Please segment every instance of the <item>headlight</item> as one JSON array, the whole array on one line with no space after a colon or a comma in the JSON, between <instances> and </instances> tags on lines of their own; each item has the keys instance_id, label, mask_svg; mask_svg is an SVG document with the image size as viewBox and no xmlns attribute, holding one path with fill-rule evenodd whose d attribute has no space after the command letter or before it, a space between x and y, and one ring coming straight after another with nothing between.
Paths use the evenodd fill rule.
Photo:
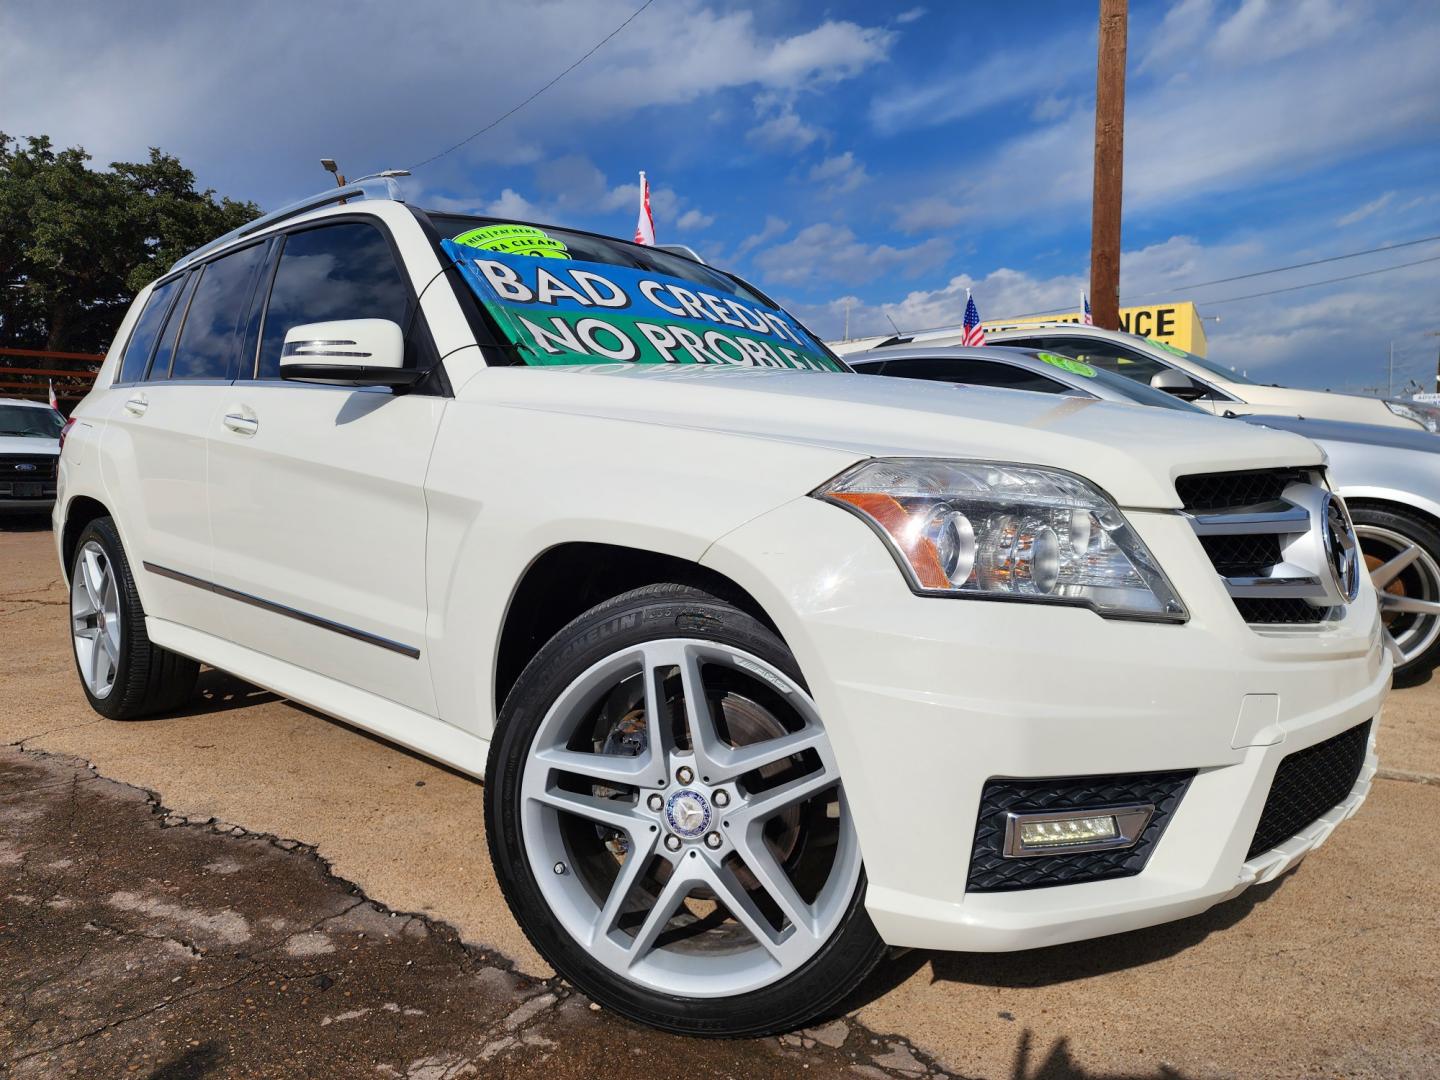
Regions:
<instances>
[{"instance_id":1,"label":"headlight","mask_svg":"<svg viewBox=\"0 0 1440 1080\"><path fill-rule=\"evenodd\" d=\"M1188 618L1186 609L1144 545L1109 498L1090 483L1063 471L1020 465L921 459L877 459L858 464L812 494L856 513L884 539L913 590L922 594L1088 606L1104 616L1180 622Z\"/></svg>"},{"instance_id":2,"label":"headlight","mask_svg":"<svg viewBox=\"0 0 1440 1080\"><path fill-rule=\"evenodd\" d=\"M1414 402L1399 400L1386 400L1385 405L1393 414L1416 423L1432 433L1440 433L1440 408Z\"/></svg>"}]
</instances>

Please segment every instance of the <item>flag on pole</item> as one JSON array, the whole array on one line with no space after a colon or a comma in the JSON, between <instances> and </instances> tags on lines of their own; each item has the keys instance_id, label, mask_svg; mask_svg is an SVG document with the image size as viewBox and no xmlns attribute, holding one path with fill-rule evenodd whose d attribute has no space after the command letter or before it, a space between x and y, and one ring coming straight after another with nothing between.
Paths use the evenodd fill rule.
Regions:
<instances>
[{"instance_id":1,"label":"flag on pole","mask_svg":"<svg viewBox=\"0 0 1440 1080\"><path fill-rule=\"evenodd\" d=\"M645 172L641 170L639 174L640 180L640 206L634 239L634 243L652 246L655 245L655 232L650 200L648 181Z\"/></svg>"},{"instance_id":2,"label":"flag on pole","mask_svg":"<svg viewBox=\"0 0 1440 1080\"><path fill-rule=\"evenodd\" d=\"M49 380L48 399L49 406L55 411L60 412L57 397L54 387L53 380Z\"/></svg>"},{"instance_id":3,"label":"flag on pole","mask_svg":"<svg viewBox=\"0 0 1440 1080\"><path fill-rule=\"evenodd\" d=\"M962 344L966 346L980 346L985 344L986 340L985 334L977 308L969 289L967 289L967 301L963 323L963 333Z\"/></svg>"},{"instance_id":4,"label":"flag on pole","mask_svg":"<svg viewBox=\"0 0 1440 1080\"><path fill-rule=\"evenodd\" d=\"M1082 291L1081 319L1082 325L1093 325L1093 320L1090 303L1088 299L1088 294Z\"/></svg>"}]
</instances>

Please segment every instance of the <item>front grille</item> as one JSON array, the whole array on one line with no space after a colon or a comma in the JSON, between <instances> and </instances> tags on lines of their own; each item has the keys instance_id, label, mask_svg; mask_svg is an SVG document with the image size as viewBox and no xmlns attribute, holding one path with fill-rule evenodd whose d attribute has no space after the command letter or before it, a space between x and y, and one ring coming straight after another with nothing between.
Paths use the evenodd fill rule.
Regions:
<instances>
[{"instance_id":1,"label":"front grille","mask_svg":"<svg viewBox=\"0 0 1440 1080\"><path fill-rule=\"evenodd\" d=\"M1140 873L1178 805L1195 771L1021 780L993 779L983 787L966 891L991 892L1046 887L1129 876ZM1014 858L1003 857L1006 815L1011 812L1061 811L1131 804L1152 803L1156 809L1136 844L1132 848Z\"/></svg>"},{"instance_id":2,"label":"front grille","mask_svg":"<svg viewBox=\"0 0 1440 1080\"><path fill-rule=\"evenodd\" d=\"M5 454L0 456L0 480L24 482L34 482L53 481L56 477L56 464L57 458L53 455L29 455Z\"/></svg>"},{"instance_id":3,"label":"front grille","mask_svg":"<svg viewBox=\"0 0 1440 1080\"><path fill-rule=\"evenodd\" d=\"M1293 543L1325 524L1313 518L1325 495L1318 469L1283 468L1180 476L1174 484L1194 531L1244 621L1252 626L1303 625L1325 622L1332 612L1324 580L1331 568L1292 565L1287 556L1306 562L1321 545Z\"/></svg>"},{"instance_id":4,"label":"front grille","mask_svg":"<svg viewBox=\"0 0 1440 1080\"><path fill-rule=\"evenodd\" d=\"M1310 478L1310 471L1302 469L1275 469L1269 470L1243 471L1183 476L1176 480L1177 492L1186 510L1195 512L1254 506L1278 500L1288 485L1297 482L1307 482Z\"/></svg>"},{"instance_id":5,"label":"front grille","mask_svg":"<svg viewBox=\"0 0 1440 1080\"><path fill-rule=\"evenodd\" d=\"M1325 621L1332 609L1312 605L1304 599L1262 598L1235 598L1234 603L1245 622L1252 625L1296 625L1315 624Z\"/></svg>"},{"instance_id":6,"label":"front grille","mask_svg":"<svg viewBox=\"0 0 1440 1080\"><path fill-rule=\"evenodd\" d=\"M1334 737L1286 756L1279 765L1246 858L1250 859L1275 847L1298 833L1345 800L1353 789L1365 759L1372 721L1367 721Z\"/></svg>"},{"instance_id":7,"label":"front grille","mask_svg":"<svg viewBox=\"0 0 1440 1080\"><path fill-rule=\"evenodd\" d=\"M1255 535L1227 535L1201 536L1201 542L1217 571L1223 576L1256 576L1282 561L1280 537L1276 534Z\"/></svg>"}]
</instances>

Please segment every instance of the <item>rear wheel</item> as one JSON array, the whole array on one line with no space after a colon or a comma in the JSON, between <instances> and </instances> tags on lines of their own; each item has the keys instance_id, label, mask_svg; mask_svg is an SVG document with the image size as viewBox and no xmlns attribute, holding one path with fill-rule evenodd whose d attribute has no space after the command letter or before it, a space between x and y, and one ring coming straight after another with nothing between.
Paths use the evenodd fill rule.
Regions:
<instances>
[{"instance_id":1,"label":"rear wheel","mask_svg":"<svg viewBox=\"0 0 1440 1080\"><path fill-rule=\"evenodd\" d=\"M73 651L82 686L93 709L110 719L127 720L177 708L192 694L200 668L197 662L150 643L146 630L145 615L114 521L106 516L90 523L80 535L70 572L70 610Z\"/></svg>"},{"instance_id":2,"label":"rear wheel","mask_svg":"<svg viewBox=\"0 0 1440 1080\"><path fill-rule=\"evenodd\" d=\"M735 1036L790 1029L833 1007L866 976L885 949L863 909L865 881L856 834L824 726L785 645L758 621L714 597L682 586L651 586L608 601L568 625L532 660L506 701L492 750L486 792L487 832L498 875L514 914L538 949L557 970L592 998L636 1020L689 1034Z\"/></svg>"},{"instance_id":3,"label":"rear wheel","mask_svg":"<svg viewBox=\"0 0 1440 1080\"><path fill-rule=\"evenodd\" d=\"M1379 598L1382 618L1395 660L1396 682L1411 682L1426 675L1440 660L1440 533L1427 520L1400 510L1360 505L1351 509L1351 516Z\"/></svg>"}]
</instances>

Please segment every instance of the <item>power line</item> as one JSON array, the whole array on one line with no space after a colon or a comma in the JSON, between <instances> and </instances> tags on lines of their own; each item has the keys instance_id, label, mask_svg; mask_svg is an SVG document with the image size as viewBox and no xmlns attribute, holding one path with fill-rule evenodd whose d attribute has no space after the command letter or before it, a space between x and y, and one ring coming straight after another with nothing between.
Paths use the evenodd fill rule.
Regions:
<instances>
[{"instance_id":1,"label":"power line","mask_svg":"<svg viewBox=\"0 0 1440 1080\"><path fill-rule=\"evenodd\" d=\"M1440 235L1400 242L1349 253L1203 282L1168 287L1164 290L1146 293L1139 297L1124 297L1125 302L1132 303L1157 296L1178 293L1186 290L1242 280L1349 259L1366 255L1408 247L1440 240ZM1036 316L1069 312L1072 307L1060 307L1029 313ZM1229 300L1199 301L1206 304L1230 302ZM1385 269L1397 269L1417 263L1408 263ZM1315 282L1314 286L1331 282ZM1230 299L1247 299L1251 297L1242 297ZM1334 280L1348 280L1348 278L1339 278ZM1432 260L1419 260L1425 262ZM1303 288L1310 286L1297 286Z\"/></svg>"},{"instance_id":2,"label":"power line","mask_svg":"<svg viewBox=\"0 0 1440 1080\"><path fill-rule=\"evenodd\" d=\"M647 0L613 30L569 66L529 96L488 124L446 149L410 167L409 171L413 172L452 152L494 128L542 95L587 60L632 22L652 4L655 0Z\"/></svg>"},{"instance_id":3,"label":"power line","mask_svg":"<svg viewBox=\"0 0 1440 1080\"><path fill-rule=\"evenodd\" d=\"M1289 287L1216 300L1203 301L1206 307L1284 293L1376 275L1427 263L1440 262L1440 255L1427 258L1354 274Z\"/></svg>"},{"instance_id":4,"label":"power line","mask_svg":"<svg viewBox=\"0 0 1440 1080\"><path fill-rule=\"evenodd\" d=\"M1173 287L1170 291L1193 289L1269 275L1277 273L1335 262L1370 254L1397 249L1440 240L1438 235L1363 250L1260 271L1237 275L1225 278ZM1158 295L1153 293L1146 295Z\"/></svg>"}]
</instances>

